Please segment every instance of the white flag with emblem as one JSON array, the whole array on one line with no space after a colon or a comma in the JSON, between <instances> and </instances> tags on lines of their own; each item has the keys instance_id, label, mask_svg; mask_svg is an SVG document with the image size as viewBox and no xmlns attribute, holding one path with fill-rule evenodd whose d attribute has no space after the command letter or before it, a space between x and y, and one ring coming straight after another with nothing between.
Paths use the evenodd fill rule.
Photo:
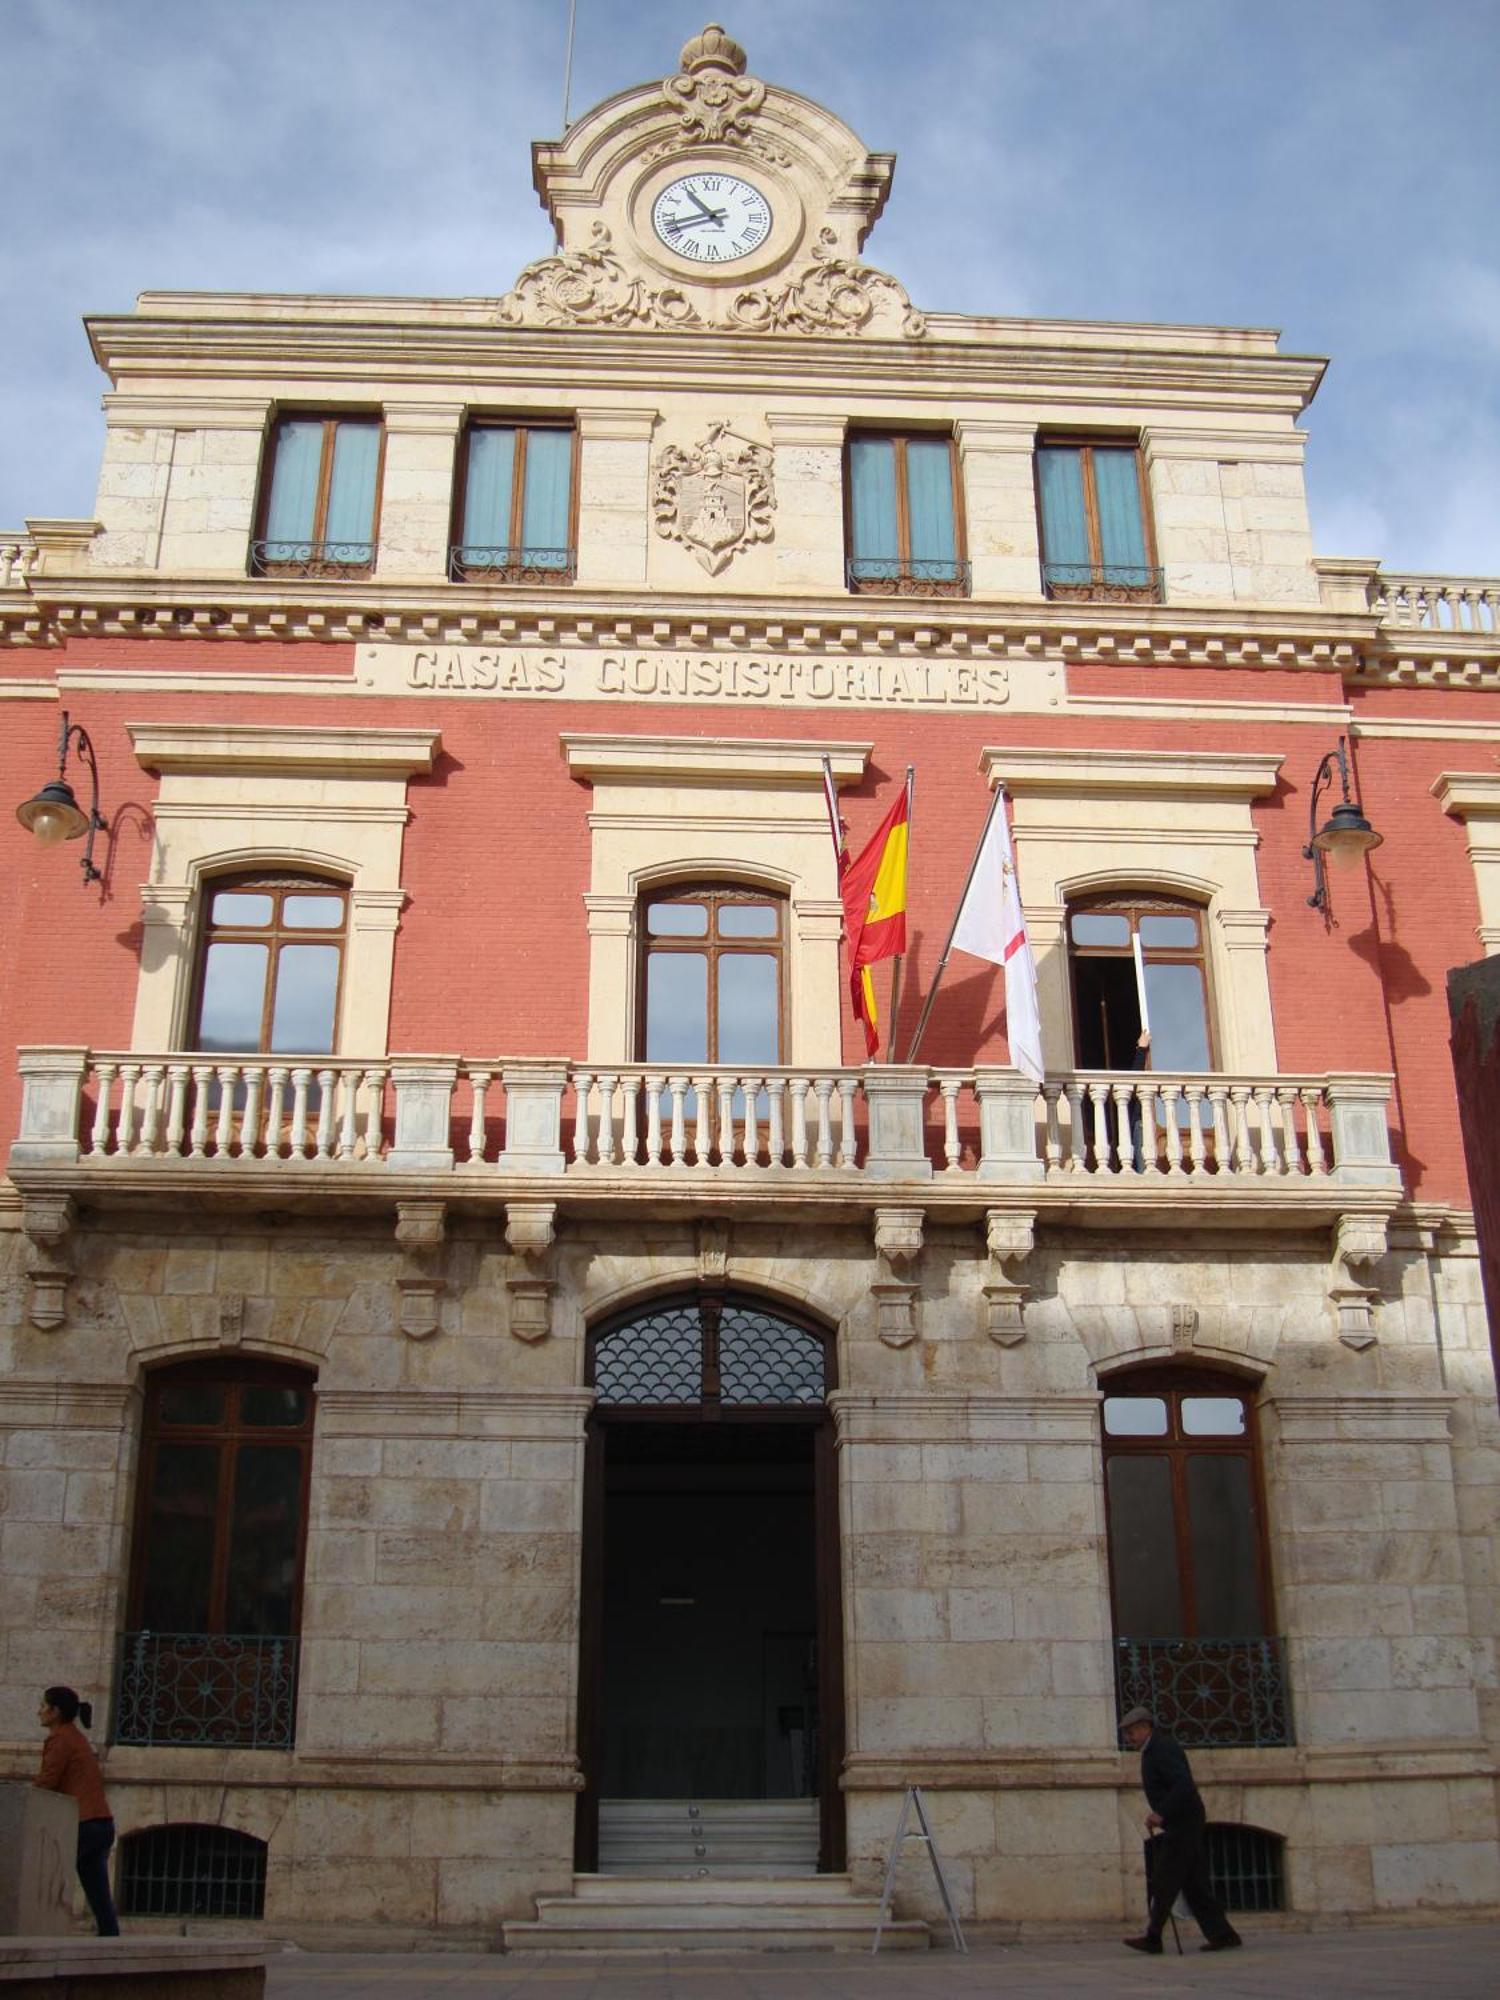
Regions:
<instances>
[{"instance_id":1,"label":"white flag with emblem","mask_svg":"<svg viewBox=\"0 0 1500 2000\"><path fill-rule=\"evenodd\" d=\"M1021 906L1004 792L998 792L953 935L952 946L1003 967L1005 976L1006 1026L1012 1063L1040 1084L1043 1070L1035 969Z\"/></svg>"}]
</instances>

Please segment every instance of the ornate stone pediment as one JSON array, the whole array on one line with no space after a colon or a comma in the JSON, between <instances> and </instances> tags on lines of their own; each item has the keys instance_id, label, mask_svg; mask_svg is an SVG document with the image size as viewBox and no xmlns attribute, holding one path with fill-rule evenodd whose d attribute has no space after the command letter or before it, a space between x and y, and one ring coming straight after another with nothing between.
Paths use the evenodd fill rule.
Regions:
<instances>
[{"instance_id":1,"label":"ornate stone pediment","mask_svg":"<svg viewBox=\"0 0 1500 2000\"><path fill-rule=\"evenodd\" d=\"M739 551L753 543L771 538L774 501L771 448L738 438L723 420L710 425L701 443L687 451L669 444L658 455L653 479L652 506L657 534L685 545L709 574L718 574Z\"/></svg>"},{"instance_id":2,"label":"ornate stone pediment","mask_svg":"<svg viewBox=\"0 0 1500 2000\"><path fill-rule=\"evenodd\" d=\"M534 148L535 182L558 232L557 250L527 266L496 311L500 325L730 331L916 339L927 329L898 280L860 261L859 252L884 203L894 167L890 156L869 153L849 127L809 100L747 74L744 50L712 23L684 46L679 73L612 98L576 122L559 142Z\"/></svg>"}]
</instances>

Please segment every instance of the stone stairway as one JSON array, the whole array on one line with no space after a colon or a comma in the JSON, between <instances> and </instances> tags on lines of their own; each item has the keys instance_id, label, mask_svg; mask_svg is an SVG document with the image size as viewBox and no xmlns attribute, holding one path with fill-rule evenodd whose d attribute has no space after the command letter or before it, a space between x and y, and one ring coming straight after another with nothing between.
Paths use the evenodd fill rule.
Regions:
<instances>
[{"instance_id":1,"label":"stone stairway","mask_svg":"<svg viewBox=\"0 0 1500 2000\"><path fill-rule=\"evenodd\" d=\"M511 1922L504 1927L505 1948L513 1952L591 1952L665 1950L869 1949L879 1900L855 1894L847 1875L817 1875L817 1801L789 1801L606 1801L600 1811L600 1874L575 1875L572 1896L540 1897L535 1921ZM930 1940L924 1923L891 1921L885 1929L882 1948L925 1948Z\"/></svg>"}]
</instances>

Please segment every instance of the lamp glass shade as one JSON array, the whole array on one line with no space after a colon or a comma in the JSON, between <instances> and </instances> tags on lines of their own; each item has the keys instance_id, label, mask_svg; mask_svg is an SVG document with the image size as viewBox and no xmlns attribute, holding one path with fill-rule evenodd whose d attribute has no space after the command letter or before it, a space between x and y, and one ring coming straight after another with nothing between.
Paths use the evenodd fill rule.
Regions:
<instances>
[{"instance_id":1,"label":"lamp glass shade","mask_svg":"<svg viewBox=\"0 0 1500 2000\"><path fill-rule=\"evenodd\" d=\"M89 818L79 806L70 786L63 779L55 779L42 788L40 792L17 808L17 818L43 845L52 846L66 840L80 837L88 830Z\"/></svg>"},{"instance_id":2,"label":"lamp glass shade","mask_svg":"<svg viewBox=\"0 0 1500 2000\"><path fill-rule=\"evenodd\" d=\"M1358 805L1347 799L1334 807L1328 820L1313 838L1312 845L1322 852L1329 861L1340 866L1352 866L1383 842L1383 838L1364 817Z\"/></svg>"}]
</instances>

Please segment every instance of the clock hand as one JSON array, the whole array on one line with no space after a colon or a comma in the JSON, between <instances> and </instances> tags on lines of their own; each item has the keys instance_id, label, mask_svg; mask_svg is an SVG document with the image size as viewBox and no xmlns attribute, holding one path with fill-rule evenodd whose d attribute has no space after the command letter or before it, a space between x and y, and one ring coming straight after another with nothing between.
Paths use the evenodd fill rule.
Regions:
<instances>
[{"instance_id":1,"label":"clock hand","mask_svg":"<svg viewBox=\"0 0 1500 2000\"><path fill-rule=\"evenodd\" d=\"M722 227L725 211L707 212L701 216L667 218L665 227L673 234L679 233L685 229L700 226L706 221L713 223L715 227Z\"/></svg>"},{"instance_id":2,"label":"clock hand","mask_svg":"<svg viewBox=\"0 0 1500 2000\"><path fill-rule=\"evenodd\" d=\"M711 210L692 192L691 188L684 188L683 191L691 202L699 209L702 216L713 219L721 224L726 211L722 210Z\"/></svg>"}]
</instances>

